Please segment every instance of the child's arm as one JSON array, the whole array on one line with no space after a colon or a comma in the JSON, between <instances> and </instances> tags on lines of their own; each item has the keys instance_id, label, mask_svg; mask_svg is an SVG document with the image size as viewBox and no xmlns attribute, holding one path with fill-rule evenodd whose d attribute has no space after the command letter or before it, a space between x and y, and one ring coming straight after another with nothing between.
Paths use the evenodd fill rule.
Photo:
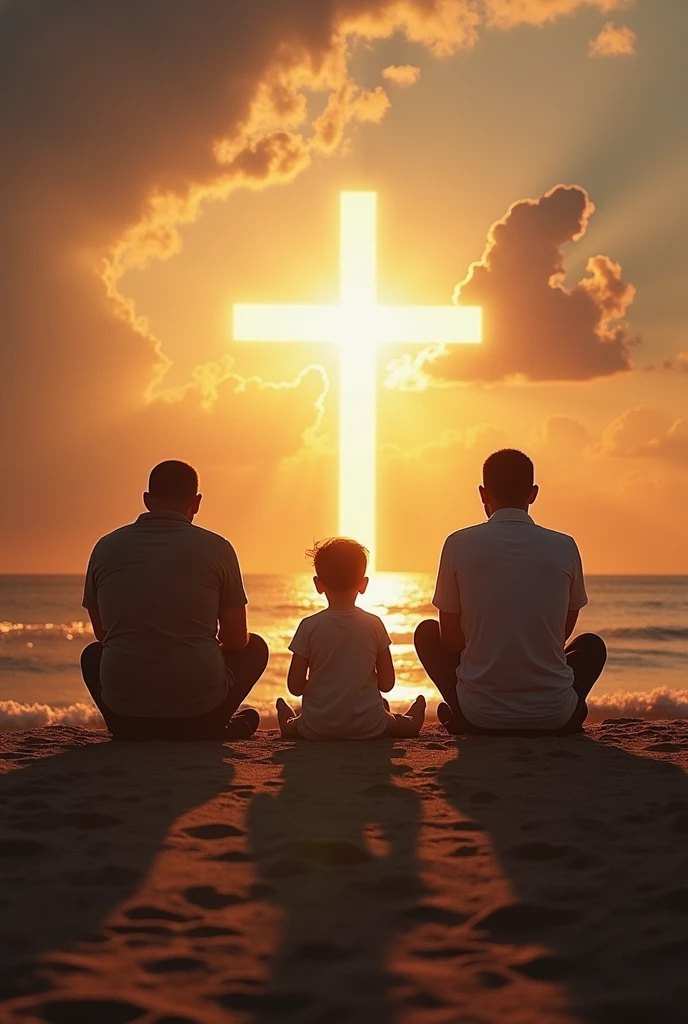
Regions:
<instances>
[{"instance_id":1,"label":"child's arm","mask_svg":"<svg viewBox=\"0 0 688 1024\"><path fill-rule=\"evenodd\" d=\"M308 660L303 656L293 653L287 680L289 692L295 696L303 696L307 684Z\"/></svg>"},{"instance_id":2,"label":"child's arm","mask_svg":"<svg viewBox=\"0 0 688 1024\"><path fill-rule=\"evenodd\" d=\"M395 682L395 671L390 650L391 649L387 648L378 654L376 666L379 690L384 693L390 692L394 688Z\"/></svg>"}]
</instances>

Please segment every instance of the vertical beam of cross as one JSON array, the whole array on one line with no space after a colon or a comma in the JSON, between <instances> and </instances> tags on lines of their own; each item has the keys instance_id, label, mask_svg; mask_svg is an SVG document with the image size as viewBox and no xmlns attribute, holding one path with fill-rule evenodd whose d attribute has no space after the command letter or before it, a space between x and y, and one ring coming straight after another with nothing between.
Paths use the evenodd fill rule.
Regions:
<instances>
[{"instance_id":1,"label":"vertical beam of cross","mask_svg":"<svg viewBox=\"0 0 688 1024\"><path fill-rule=\"evenodd\" d=\"M371 572L375 567L376 527L377 402L376 397L377 346L382 343L431 344L480 343L482 339L482 310L478 307L442 306L382 306L377 303L377 193L346 192L341 195L341 304L333 306L279 305L235 305L234 310L234 339L238 342L309 342L332 341L340 346L339 533L354 537L369 547Z\"/></svg>"}]
</instances>

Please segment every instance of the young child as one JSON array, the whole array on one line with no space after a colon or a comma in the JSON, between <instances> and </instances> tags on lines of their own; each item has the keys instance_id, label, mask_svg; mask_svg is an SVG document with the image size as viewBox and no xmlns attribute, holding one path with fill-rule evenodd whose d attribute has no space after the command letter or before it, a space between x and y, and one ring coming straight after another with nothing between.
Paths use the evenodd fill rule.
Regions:
<instances>
[{"instance_id":1,"label":"young child","mask_svg":"<svg viewBox=\"0 0 688 1024\"><path fill-rule=\"evenodd\" d=\"M325 740L330 739L371 739L381 737L417 737L424 723L426 700L420 695L405 715L392 714L381 694L391 691L395 684L395 673L390 651L391 641L380 618L356 607L357 596L366 592L368 581L366 574L368 553L362 545L347 538L334 538L317 544L311 554L316 574L314 581L317 592L326 596L329 607L301 621L289 648L293 655L288 677L288 687L291 694L302 697L302 712L298 716L281 697L277 702L277 716L282 736L291 739Z\"/></svg>"}]
</instances>

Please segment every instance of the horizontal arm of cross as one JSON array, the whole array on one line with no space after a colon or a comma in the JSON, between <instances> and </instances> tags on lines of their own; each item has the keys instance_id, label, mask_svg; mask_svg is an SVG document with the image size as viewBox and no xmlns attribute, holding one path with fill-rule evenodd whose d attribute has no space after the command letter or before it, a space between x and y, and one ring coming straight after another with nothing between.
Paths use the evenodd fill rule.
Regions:
<instances>
[{"instance_id":1,"label":"horizontal arm of cross","mask_svg":"<svg viewBox=\"0 0 688 1024\"><path fill-rule=\"evenodd\" d=\"M455 343L479 344L482 337L482 310L478 307L446 306L373 306L362 308L334 305L249 305L242 304L234 306L234 340L240 342L312 342L335 341L350 332L354 334L361 332L378 343L450 344Z\"/></svg>"}]
</instances>

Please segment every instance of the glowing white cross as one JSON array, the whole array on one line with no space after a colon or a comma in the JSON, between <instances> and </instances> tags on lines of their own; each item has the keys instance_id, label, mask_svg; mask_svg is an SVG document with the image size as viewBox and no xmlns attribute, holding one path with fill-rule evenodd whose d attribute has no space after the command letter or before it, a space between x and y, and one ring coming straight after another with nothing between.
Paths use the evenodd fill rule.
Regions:
<instances>
[{"instance_id":1,"label":"glowing white cross","mask_svg":"<svg viewBox=\"0 0 688 1024\"><path fill-rule=\"evenodd\" d=\"M377 193L347 192L341 194L341 301L339 305L235 305L234 310L234 339L239 342L336 342L340 344L340 413L339 532L365 543L371 551L371 569L375 565L376 516L376 423L377 345L381 343L480 343L482 339L482 310L478 307L440 306L381 306L377 302Z\"/></svg>"}]
</instances>

